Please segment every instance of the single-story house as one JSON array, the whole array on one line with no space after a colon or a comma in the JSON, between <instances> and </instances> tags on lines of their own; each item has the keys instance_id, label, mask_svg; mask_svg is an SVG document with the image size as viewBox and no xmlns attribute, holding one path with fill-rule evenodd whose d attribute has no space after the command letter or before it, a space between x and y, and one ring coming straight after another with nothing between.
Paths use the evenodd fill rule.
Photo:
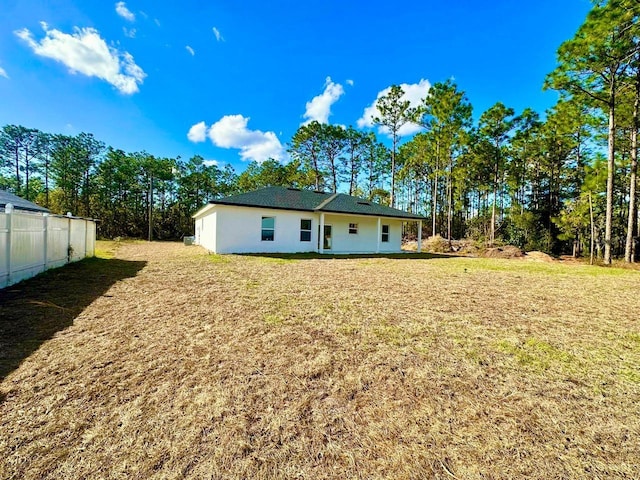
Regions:
<instances>
[{"instance_id":1,"label":"single-story house","mask_svg":"<svg viewBox=\"0 0 640 480\"><path fill-rule=\"evenodd\" d=\"M16 195L5 190L0 189L0 209L5 210L7 205L12 205L15 210L37 213L50 213L50 211L46 208L24 199Z\"/></svg>"},{"instance_id":2,"label":"single-story house","mask_svg":"<svg viewBox=\"0 0 640 480\"><path fill-rule=\"evenodd\" d=\"M213 200L193 215L195 222L195 243L214 253L287 253L308 252L331 253L393 253L401 251L402 222L417 222L420 232L424 217L341 193L330 193L281 187L268 187L258 190ZM419 239L418 252L422 248Z\"/></svg>"}]
</instances>

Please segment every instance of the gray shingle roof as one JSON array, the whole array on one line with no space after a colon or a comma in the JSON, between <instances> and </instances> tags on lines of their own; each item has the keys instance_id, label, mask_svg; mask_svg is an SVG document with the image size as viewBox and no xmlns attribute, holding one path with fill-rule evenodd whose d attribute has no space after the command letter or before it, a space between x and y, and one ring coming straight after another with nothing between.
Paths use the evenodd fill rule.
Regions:
<instances>
[{"instance_id":1,"label":"gray shingle roof","mask_svg":"<svg viewBox=\"0 0 640 480\"><path fill-rule=\"evenodd\" d=\"M210 201L210 204L215 204L304 211L315 211L331 213L341 213L370 216L377 216L418 220L424 219L424 217L386 206L367 201L367 200L343 194L337 194L281 187L269 187L258 190Z\"/></svg>"},{"instance_id":2,"label":"gray shingle roof","mask_svg":"<svg viewBox=\"0 0 640 480\"><path fill-rule=\"evenodd\" d=\"M37 212L48 213L51 211L46 208L42 207L32 202L26 200L18 196L4 190L0 189L0 208L4 208L6 204L11 203L15 209L20 210Z\"/></svg>"}]
</instances>

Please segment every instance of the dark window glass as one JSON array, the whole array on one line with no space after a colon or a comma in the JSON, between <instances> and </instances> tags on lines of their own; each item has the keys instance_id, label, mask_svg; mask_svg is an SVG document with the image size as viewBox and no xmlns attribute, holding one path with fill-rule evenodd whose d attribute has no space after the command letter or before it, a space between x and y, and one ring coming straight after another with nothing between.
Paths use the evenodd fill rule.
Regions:
<instances>
[{"instance_id":1,"label":"dark window glass","mask_svg":"<svg viewBox=\"0 0 640 480\"><path fill-rule=\"evenodd\" d=\"M300 226L300 241L304 242L308 242L311 241L311 235L312 221L309 219L301 219Z\"/></svg>"},{"instance_id":2,"label":"dark window glass","mask_svg":"<svg viewBox=\"0 0 640 480\"><path fill-rule=\"evenodd\" d=\"M262 241L274 241L274 237L275 217L262 217L262 224L261 237Z\"/></svg>"},{"instance_id":3,"label":"dark window glass","mask_svg":"<svg viewBox=\"0 0 640 480\"><path fill-rule=\"evenodd\" d=\"M382 225L382 229L381 240L383 242L389 242L389 225Z\"/></svg>"}]
</instances>

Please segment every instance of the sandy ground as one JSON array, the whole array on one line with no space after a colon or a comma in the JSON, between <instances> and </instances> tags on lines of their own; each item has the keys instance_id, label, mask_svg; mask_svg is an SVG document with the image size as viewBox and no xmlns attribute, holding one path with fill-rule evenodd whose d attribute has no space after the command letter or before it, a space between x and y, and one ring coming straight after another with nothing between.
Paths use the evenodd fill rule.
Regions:
<instances>
[{"instance_id":1,"label":"sandy ground","mask_svg":"<svg viewBox=\"0 0 640 480\"><path fill-rule=\"evenodd\" d=\"M640 478L640 301L638 272L590 267L490 259L448 258L289 259L241 256L211 256L199 248L169 243L124 243L114 259L78 264L0 292L0 465L0 479L77 478L397 478Z\"/></svg>"}]
</instances>

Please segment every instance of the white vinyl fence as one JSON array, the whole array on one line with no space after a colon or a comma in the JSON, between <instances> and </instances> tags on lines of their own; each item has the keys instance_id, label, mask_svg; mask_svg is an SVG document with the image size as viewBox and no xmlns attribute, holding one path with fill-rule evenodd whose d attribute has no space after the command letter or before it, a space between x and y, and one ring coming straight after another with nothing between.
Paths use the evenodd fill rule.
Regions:
<instances>
[{"instance_id":1,"label":"white vinyl fence","mask_svg":"<svg viewBox=\"0 0 640 480\"><path fill-rule=\"evenodd\" d=\"M0 213L0 289L34 276L48 269L57 267L95 255L96 224L94 220L67 216L28 213L9 208Z\"/></svg>"}]
</instances>

